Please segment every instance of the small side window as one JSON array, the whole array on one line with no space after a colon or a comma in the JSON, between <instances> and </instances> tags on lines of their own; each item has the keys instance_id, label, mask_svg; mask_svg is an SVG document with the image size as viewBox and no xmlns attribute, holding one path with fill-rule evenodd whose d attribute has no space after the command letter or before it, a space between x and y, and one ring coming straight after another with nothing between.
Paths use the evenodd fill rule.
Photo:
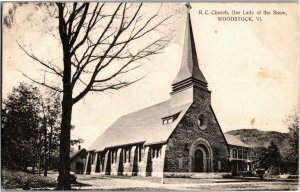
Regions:
<instances>
[{"instance_id":1,"label":"small side window","mask_svg":"<svg viewBox=\"0 0 300 192\"><path fill-rule=\"evenodd\" d=\"M237 150L235 149L233 149L233 158L237 158Z\"/></svg>"},{"instance_id":2,"label":"small side window","mask_svg":"<svg viewBox=\"0 0 300 192\"><path fill-rule=\"evenodd\" d=\"M173 115L162 118L162 121L163 125L172 123L173 122L177 119L180 113L181 112L177 113Z\"/></svg>"},{"instance_id":3,"label":"small side window","mask_svg":"<svg viewBox=\"0 0 300 192\"><path fill-rule=\"evenodd\" d=\"M242 159L242 150L238 150L238 158Z\"/></svg>"}]
</instances>

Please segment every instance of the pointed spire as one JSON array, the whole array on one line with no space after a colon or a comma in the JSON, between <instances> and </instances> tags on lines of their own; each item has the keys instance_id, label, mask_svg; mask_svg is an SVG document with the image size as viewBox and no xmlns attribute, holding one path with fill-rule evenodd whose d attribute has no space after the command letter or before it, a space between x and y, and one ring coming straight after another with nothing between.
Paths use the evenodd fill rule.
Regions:
<instances>
[{"instance_id":1,"label":"pointed spire","mask_svg":"<svg viewBox=\"0 0 300 192\"><path fill-rule=\"evenodd\" d=\"M207 87L207 82L204 76L200 70L199 68L196 49L195 45L190 16L190 12L191 6L188 2L186 5L187 9L187 17L185 34L183 50L181 65L180 71L178 73L172 85L173 87L173 92L175 91L174 90L179 88L176 84L181 84L189 79L193 81L194 83L197 82L197 83L203 85L201 86Z\"/></svg>"}]
</instances>

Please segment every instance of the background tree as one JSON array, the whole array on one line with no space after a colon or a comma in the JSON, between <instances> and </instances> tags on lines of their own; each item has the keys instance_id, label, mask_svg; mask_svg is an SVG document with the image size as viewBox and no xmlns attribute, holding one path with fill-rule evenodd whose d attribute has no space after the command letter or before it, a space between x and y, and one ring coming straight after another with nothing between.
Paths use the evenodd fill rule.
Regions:
<instances>
[{"instance_id":1,"label":"background tree","mask_svg":"<svg viewBox=\"0 0 300 192\"><path fill-rule=\"evenodd\" d=\"M61 106L59 94L55 93L57 92L50 91L50 93L48 93L47 97L41 99L42 110L43 126L43 133L44 137L43 142L43 148L44 148L42 160L43 159L44 176L47 176L47 173L51 157L53 150L57 150L58 148L60 129Z\"/></svg>"},{"instance_id":2,"label":"background tree","mask_svg":"<svg viewBox=\"0 0 300 192\"><path fill-rule=\"evenodd\" d=\"M58 15L58 29L62 46L63 58L63 68L50 63L39 60L34 54L30 53L19 44L26 54L37 62L49 72L62 80L62 87L57 86L45 81L39 81L28 76L27 77L33 81L48 88L56 91L62 93L62 113L60 139L60 167L59 165L58 189L70 189L69 177L70 167L70 134L73 105L80 101L90 92L101 92L107 90L117 90L136 82L143 77L133 76L130 80L127 75L141 66L140 61L154 55L161 53L170 39L169 34L162 33L160 29L170 17L159 17L159 10L153 14L144 14L141 12L142 4L128 3L111 4L105 9L106 5L102 3L56 3Z\"/></svg>"},{"instance_id":3,"label":"background tree","mask_svg":"<svg viewBox=\"0 0 300 192\"><path fill-rule=\"evenodd\" d=\"M58 164L54 163L58 157L58 152L60 129L61 103L59 95L53 91L45 93L42 98L39 88L21 82L17 88L13 88L12 92L8 96L3 102L2 115L2 159L2 164L11 168L21 168L26 171L28 166L33 167L32 172L34 173L35 166L38 165L40 175L42 168L44 169L44 174L46 177L50 159L52 163L50 165L51 168L58 168ZM78 142L78 139L73 142Z\"/></svg>"},{"instance_id":4,"label":"background tree","mask_svg":"<svg viewBox=\"0 0 300 192\"><path fill-rule=\"evenodd\" d=\"M1 133L2 141L2 164L21 168L26 170L28 166L32 166L34 172L34 168L37 162L37 157L38 145L36 144L39 138L38 137L40 129L40 124L41 120L39 115L40 113L40 109L39 105L40 99L40 93L37 88L27 84L21 83L17 88L13 88L12 93L8 95L8 98L3 101L2 116L2 135Z\"/></svg>"},{"instance_id":5,"label":"background tree","mask_svg":"<svg viewBox=\"0 0 300 192\"><path fill-rule=\"evenodd\" d=\"M261 147L257 149L257 157L255 161L256 163L256 168L267 170L271 174L279 174L280 172L281 159L281 155L278 148L274 143L275 142L271 141L270 146L266 148L265 147Z\"/></svg>"},{"instance_id":6,"label":"background tree","mask_svg":"<svg viewBox=\"0 0 300 192\"><path fill-rule=\"evenodd\" d=\"M289 144L289 148L287 158L287 162L288 172L296 174L298 174L298 170L299 154L299 125L298 114L296 111L294 114L290 115L288 119L287 118L287 123L289 130L289 139L288 137Z\"/></svg>"},{"instance_id":7,"label":"background tree","mask_svg":"<svg viewBox=\"0 0 300 192\"><path fill-rule=\"evenodd\" d=\"M59 143L60 130L61 114L61 102L60 95L56 92L50 90L43 95L43 98L41 95L40 102L41 111L40 116L41 120L40 139L41 146L40 147L41 152L40 152L41 168L43 168L43 175L46 176L49 168L56 169L60 166L58 165ZM84 139L71 139L70 145L73 146L82 143Z\"/></svg>"}]
</instances>

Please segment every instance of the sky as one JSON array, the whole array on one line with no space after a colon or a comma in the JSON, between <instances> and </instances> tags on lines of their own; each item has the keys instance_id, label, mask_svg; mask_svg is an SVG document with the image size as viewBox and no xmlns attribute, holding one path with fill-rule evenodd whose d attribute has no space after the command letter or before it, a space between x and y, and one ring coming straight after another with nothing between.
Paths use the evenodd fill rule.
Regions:
<instances>
[{"instance_id":1,"label":"sky","mask_svg":"<svg viewBox=\"0 0 300 192\"><path fill-rule=\"evenodd\" d=\"M192 3L191 17L200 69L208 81L208 86L212 93L212 106L223 131L247 128L254 128L265 131L273 131L288 132L287 126L284 121L293 111L298 111L299 101L299 46L298 5L293 3ZM175 31L173 38L161 54L144 61L143 66L135 73L146 74L145 78L135 84L121 90L89 94L81 101L74 106L72 119L72 123L75 127L71 134L73 139L80 138L84 139L83 147L87 147L120 116L158 103L170 99L171 85L180 68L186 18L185 7L183 3L168 3L161 6L162 13L175 15L167 27ZM54 62L61 62L62 54L58 36L54 35L48 31L55 31L56 20L45 20L45 11L30 5L23 6L16 8L10 3L4 3L4 15L10 11L15 13L13 25L9 28L3 27L3 60L2 64L3 74L2 90L4 99L10 91L22 81L31 82L21 74L21 71L37 79L42 78L42 73L38 69L38 65L24 54L18 45L17 41L40 58ZM233 21L218 21L216 15L199 14L199 10L211 12L214 10L219 11L252 11L256 12L260 10L277 11L285 11L286 15L261 15L262 21L245 22ZM151 14L162 5L157 3L148 3L143 8L144 14ZM60 80L55 78L49 78L50 83L61 84ZM141 41L137 43L145 43Z\"/></svg>"}]
</instances>

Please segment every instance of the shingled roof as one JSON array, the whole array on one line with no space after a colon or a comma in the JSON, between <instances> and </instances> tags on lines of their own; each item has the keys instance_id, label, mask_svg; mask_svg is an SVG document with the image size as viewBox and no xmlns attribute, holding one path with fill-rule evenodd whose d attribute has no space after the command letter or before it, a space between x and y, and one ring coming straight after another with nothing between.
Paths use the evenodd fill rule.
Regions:
<instances>
[{"instance_id":1,"label":"shingled roof","mask_svg":"<svg viewBox=\"0 0 300 192\"><path fill-rule=\"evenodd\" d=\"M235 136L228 134L224 134L226 140L229 145L244 147L245 147L249 148L251 146L249 146L243 142Z\"/></svg>"},{"instance_id":2,"label":"shingled roof","mask_svg":"<svg viewBox=\"0 0 300 192\"><path fill-rule=\"evenodd\" d=\"M156 105L134 112L121 117L106 130L103 134L99 136L96 140L88 149L89 151L93 150L98 151L102 151L106 148L108 148L125 145L136 144L136 143L151 144L166 142L167 140L191 105L191 102L178 106L170 100L160 103ZM179 113L178 117L171 123L163 125L163 118L178 114Z\"/></svg>"}]
</instances>

